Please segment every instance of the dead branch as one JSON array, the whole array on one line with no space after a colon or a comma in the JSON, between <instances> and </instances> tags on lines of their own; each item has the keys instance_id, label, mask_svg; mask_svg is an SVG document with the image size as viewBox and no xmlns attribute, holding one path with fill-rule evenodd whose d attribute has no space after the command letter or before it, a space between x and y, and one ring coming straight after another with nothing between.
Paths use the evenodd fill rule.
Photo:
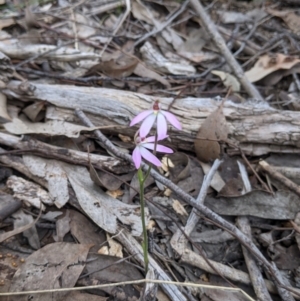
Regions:
<instances>
[{"instance_id":1,"label":"dead branch","mask_svg":"<svg viewBox=\"0 0 300 301\"><path fill-rule=\"evenodd\" d=\"M12 147L26 152L30 151L30 154L35 153L42 155L46 157L60 160L78 165L88 166L89 160L93 164L95 168L105 169L117 173L128 172L128 165L121 160L110 157L92 154L88 154L84 152L53 146L33 139L27 140L22 140L22 138L3 133L0 133L0 144ZM22 173L27 175L23 170Z\"/></svg>"},{"instance_id":2,"label":"dead branch","mask_svg":"<svg viewBox=\"0 0 300 301\"><path fill-rule=\"evenodd\" d=\"M183 12L185 12L184 11L189 3L190 0L186 0L175 13L171 16L163 23L158 27L160 28L154 28L154 29L143 36L133 44L136 46L140 44L148 39L152 36L159 33L160 32L165 28L171 24L173 20Z\"/></svg>"},{"instance_id":3,"label":"dead branch","mask_svg":"<svg viewBox=\"0 0 300 301\"><path fill-rule=\"evenodd\" d=\"M233 281L235 281L249 285L251 285L251 280L248 274L242 271L240 271L220 263L212 260L209 261L215 268L219 272L225 277ZM214 274L216 274L215 270L211 268L203 257L186 248L180 260L183 263L189 264L195 266L208 272ZM265 280L265 284L268 290L272 293L277 294L277 290L273 283L269 280Z\"/></svg>"},{"instance_id":4,"label":"dead branch","mask_svg":"<svg viewBox=\"0 0 300 301\"><path fill-rule=\"evenodd\" d=\"M34 84L35 88L33 95L25 95L19 89L20 81L11 81L3 91L6 95L14 97L22 101L28 101L32 100L43 101L49 104L46 114L47 119L66 120L70 122L78 123L79 119L74 116L73 109L78 108L85 112L90 120L97 126L116 126L113 130L105 131L111 134L124 134L133 136L137 128L128 128L130 120L139 112L149 108L155 98L147 95L125 91L111 89L73 86L64 85ZM300 133L298 122L300 118L300 112L274 110L266 102L248 102L244 104L237 104L227 100L224 105L224 113L229 129L229 135L234 142L239 145L246 155L260 156L271 152L280 153L300 153L299 137ZM193 151L194 147L193 142L202 123L218 106L219 102L208 98L204 99L190 98L178 99L172 107L172 111L178 118L183 126L183 131L178 132L173 130L168 131L173 143L180 149ZM173 98L158 98L165 109L172 102ZM229 154L240 152L236 149L228 149Z\"/></svg>"},{"instance_id":5,"label":"dead branch","mask_svg":"<svg viewBox=\"0 0 300 301\"><path fill-rule=\"evenodd\" d=\"M267 281L263 279L262 275L258 267L257 266L256 262L249 251L243 245L242 248L245 260L249 273L250 278L252 283L252 286L255 292L258 299L259 300L272 301L271 297L267 289ZM250 237L252 236L251 234L251 230L249 220L247 217L239 217L237 221L237 224L241 231L246 235Z\"/></svg>"},{"instance_id":6,"label":"dead branch","mask_svg":"<svg viewBox=\"0 0 300 301\"><path fill-rule=\"evenodd\" d=\"M271 297L267 289L266 284L261 273L260 269L259 269L255 260L249 251L245 246L242 246L242 249L245 260L254 291L255 291L258 300L272 301ZM239 216L236 221L238 228L247 236L252 240L252 236L250 224L249 220L247 216ZM248 174L246 170L245 165L237 161L239 168L244 187L246 192L250 192L252 189Z\"/></svg>"},{"instance_id":7,"label":"dead branch","mask_svg":"<svg viewBox=\"0 0 300 301\"><path fill-rule=\"evenodd\" d=\"M278 292L281 297L283 301L295 301L295 300L291 293L285 289L280 287L278 287ZM272 261L272 265L274 268L276 276L277 277L283 281L282 276L275 263L273 262Z\"/></svg>"},{"instance_id":8,"label":"dead branch","mask_svg":"<svg viewBox=\"0 0 300 301\"><path fill-rule=\"evenodd\" d=\"M267 163L267 162L263 160L259 162L259 166L263 171L267 172L270 176L279 181L284 185L294 192L299 196L300 196L300 189L299 185L295 184L294 182L287 178L279 172L275 170L272 166Z\"/></svg>"}]
</instances>

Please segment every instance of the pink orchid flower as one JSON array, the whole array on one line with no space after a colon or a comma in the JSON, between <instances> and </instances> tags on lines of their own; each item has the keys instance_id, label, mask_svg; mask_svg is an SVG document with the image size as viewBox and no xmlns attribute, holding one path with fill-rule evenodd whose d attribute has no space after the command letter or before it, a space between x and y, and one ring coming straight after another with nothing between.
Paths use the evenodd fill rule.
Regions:
<instances>
[{"instance_id":1,"label":"pink orchid flower","mask_svg":"<svg viewBox=\"0 0 300 301\"><path fill-rule=\"evenodd\" d=\"M182 129L181 125L177 118L172 113L162 110L161 110L160 106L159 101L155 101L153 105L153 109L144 111L139 114L131 121L130 126L132 126L138 123L143 120L144 120L140 128L140 136L142 137L146 137L154 123L156 119L157 121L157 133L159 140L162 140L167 134L167 121L171 123L174 127L180 130Z\"/></svg>"},{"instance_id":2,"label":"pink orchid flower","mask_svg":"<svg viewBox=\"0 0 300 301\"><path fill-rule=\"evenodd\" d=\"M151 163L159 167L162 165L159 159L151 153L148 149L153 150L154 150L155 144L155 136L151 136L146 138L140 138L137 134L135 140L136 146L132 154L132 158L137 169L141 166L142 157ZM156 147L156 151L159 152L169 153L173 153L173 150L169 148L162 145L157 144ZM168 137L167 135L159 139L157 140L161 140L166 138Z\"/></svg>"}]
</instances>

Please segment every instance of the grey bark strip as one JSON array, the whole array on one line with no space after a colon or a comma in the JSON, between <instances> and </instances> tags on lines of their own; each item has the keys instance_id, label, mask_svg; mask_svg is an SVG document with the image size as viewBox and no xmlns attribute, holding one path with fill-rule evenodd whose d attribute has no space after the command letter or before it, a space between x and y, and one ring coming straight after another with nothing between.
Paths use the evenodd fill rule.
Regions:
<instances>
[{"instance_id":1,"label":"grey bark strip","mask_svg":"<svg viewBox=\"0 0 300 301\"><path fill-rule=\"evenodd\" d=\"M249 273L250 278L252 283L252 286L255 292L258 299L258 300L263 301L272 301L272 299L266 287L266 284L258 267L253 257L249 251L249 250L242 246L242 248L245 260ZM246 235L250 237L251 237L251 230L249 221L247 217L240 217L237 219L237 223L241 231Z\"/></svg>"},{"instance_id":2,"label":"grey bark strip","mask_svg":"<svg viewBox=\"0 0 300 301\"><path fill-rule=\"evenodd\" d=\"M295 300L291 293L285 289L281 287L278 287L278 292L281 297L283 301L295 301ZM277 278L282 280L283 282L282 276L280 272L277 268L276 264L273 262L272 261L272 265L275 271L275 274Z\"/></svg>"},{"instance_id":3,"label":"grey bark strip","mask_svg":"<svg viewBox=\"0 0 300 301\"><path fill-rule=\"evenodd\" d=\"M260 270L255 260L249 251L245 246L242 246L242 249L245 260L254 291L255 291L258 300L263 301L273 301L269 293L262 275ZM240 230L252 240L251 228L249 220L247 216L238 216L236 223ZM252 188L245 165L238 161L237 161L239 168L244 187L245 192L251 192Z\"/></svg>"}]
</instances>

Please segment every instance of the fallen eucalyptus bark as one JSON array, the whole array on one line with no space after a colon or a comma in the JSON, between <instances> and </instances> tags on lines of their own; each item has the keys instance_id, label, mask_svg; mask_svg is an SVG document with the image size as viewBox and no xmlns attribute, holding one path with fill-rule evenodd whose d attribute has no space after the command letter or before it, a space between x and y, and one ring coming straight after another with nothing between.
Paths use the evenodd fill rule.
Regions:
<instances>
[{"instance_id":1,"label":"fallen eucalyptus bark","mask_svg":"<svg viewBox=\"0 0 300 301\"><path fill-rule=\"evenodd\" d=\"M150 107L154 99L159 99L165 110L172 102L173 98L160 98L132 92L102 88L83 87L63 85L55 85L34 83L34 92L26 94L19 89L20 81L10 81L3 93L22 101L43 101L49 104L46 114L47 119L65 120L71 122L80 123L79 119L74 115L73 111L76 107L85 112L95 126L116 126L112 129L105 130L104 133L116 134L120 133L133 136L138 127L128 128L130 121L137 113ZM283 153L300 153L299 128L300 112L276 110L264 102L249 102L242 104L233 103L230 99L224 103L224 112L229 128L229 135L232 142L241 147L245 154L259 156L270 152ZM184 150L194 150L193 142L202 123L218 106L221 102L208 98L195 98L189 97L178 100L172 105L171 110L178 118L183 126L183 131L170 130L168 132L172 140L172 144ZM238 149L228 149L232 154Z\"/></svg>"},{"instance_id":2,"label":"fallen eucalyptus bark","mask_svg":"<svg viewBox=\"0 0 300 301\"><path fill-rule=\"evenodd\" d=\"M21 150L30 154L35 153L48 158L56 159L75 164L76 165L81 165L88 166L89 162L96 168L108 170L117 173L121 173L128 172L129 165L122 160L111 157L93 154L90 154L83 152L55 146L32 139L27 140L11 135L0 132L0 144L4 145ZM20 171L25 174L27 173Z\"/></svg>"},{"instance_id":3,"label":"fallen eucalyptus bark","mask_svg":"<svg viewBox=\"0 0 300 301\"><path fill-rule=\"evenodd\" d=\"M96 59L95 60L100 58L100 56L92 52L87 52L85 53L78 50L64 47L59 47L51 45L44 44L32 45L22 45L18 43L14 43L9 45L3 42L0 42L0 51L11 58L24 59L38 55L42 57L47 59L66 62L82 60Z\"/></svg>"},{"instance_id":4,"label":"fallen eucalyptus bark","mask_svg":"<svg viewBox=\"0 0 300 301\"><path fill-rule=\"evenodd\" d=\"M18 171L24 175L28 178L39 184L43 187L48 188L47 185L46 181L37 177L33 175L25 165L23 161L23 159L18 156L6 155L2 155L2 153L6 153L6 151L2 148L0 148L0 162L4 164L5 164L6 167L9 167L14 169Z\"/></svg>"}]
</instances>

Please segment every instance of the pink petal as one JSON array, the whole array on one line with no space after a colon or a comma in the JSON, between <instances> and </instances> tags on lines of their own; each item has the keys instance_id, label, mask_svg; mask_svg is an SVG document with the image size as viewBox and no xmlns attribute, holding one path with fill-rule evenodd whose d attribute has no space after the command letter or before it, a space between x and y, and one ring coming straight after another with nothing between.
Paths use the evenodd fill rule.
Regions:
<instances>
[{"instance_id":1,"label":"pink petal","mask_svg":"<svg viewBox=\"0 0 300 301\"><path fill-rule=\"evenodd\" d=\"M174 114L171 113L166 111L161 111L161 112L174 127L180 130L182 129L182 127L180 123Z\"/></svg>"},{"instance_id":2,"label":"pink petal","mask_svg":"<svg viewBox=\"0 0 300 301\"><path fill-rule=\"evenodd\" d=\"M155 144L153 143L144 143L143 142L142 147L147 148L153 150L154 150L154 148Z\"/></svg>"},{"instance_id":3,"label":"pink petal","mask_svg":"<svg viewBox=\"0 0 300 301\"><path fill-rule=\"evenodd\" d=\"M155 136L150 136L146 138L146 143L149 142L155 142ZM170 136L167 135L162 137L161 137L158 139L156 140L158 141L162 140Z\"/></svg>"},{"instance_id":4,"label":"pink petal","mask_svg":"<svg viewBox=\"0 0 300 301\"><path fill-rule=\"evenodd\" d=\"M167 124L165 116L159 112L157 116L157 131L158 139L161 140L167 135Z\"/></svg>"},{"instance_id":5,"label":"pink petal","mask_svg":"<svg viewBox=\"0 0 300 301\"><path fill-rule=\"evenodd\" d=\"M157 144L156 147L156 151L159 152L169 153L173 153L173 150L169 148L162 145ZM154 150L154 148L155 144L153 143L144 143L142 146L149 149Z\"/></svg>"},{"instance_id":6,"label":"pink petal","mask_svg":"<svg viewBox=\"0 0 300 301\"><path fill-rule=\"evenodd\" d=\"M155 142L155 136L150 136L146 138L146 142Z\"/></svg>"},{"instance_id":7,"label":"pink petal","mask_svg":"<svg viewBox=\"0 0 300 301\"><path fill-rule=\"evenodd\" d=\"M138 123L144 119L152 113L153 113L153 110L147 110L145 111L144 111L140 113L135 117L132 120L130 124L130 126L132 126Z\"/></svg>"},{"instance_id":8,"label":"pink petal","mask_svg":"<svg viewBox=\"0 0 300 301\"><path fill-rule=\"evenodd\" d=\"M154 123L156 119L156 115L153 113L147 117L143 122L140 128L140 137L146 137Z\"/></svg>"},{"instance_id":9,"label":"pink petal","mask_svg":"<svg viewBox=\"0 0 300 301\"><path fill-rule=\"evenodd\" d=\"M156 151L158 152L169 153L173 153L173 150L172 149L162 145L157 145L156 147Z\"/></svg>"},{"instance_id":10,"label":"pink petal","mask_svg":"<svg viewBox=\"0 0 300 301\"><path fill-rule=\"evenodd\" d=\"M160 160L156 157L150 152L146 149L142 147L140 147L140 151L143 158L150 162L159 167L160 165L161 167L161 163Z\"/></svg>"},{"instance_id":11,"label":"pink petal","mask_svg":"<svg viewBox=\"0 0 300 301\"><path fill-rule=\"evenodd\" d=\"M169 135L163 135L159 137L158 140L158 141L163 140L169 137Z\"/></svg>"},{"instance_id":12,"label":"pink petal","mask_svg":"<svg viewBox=\"0 0 300 301\"><path fill-rule=\"evenodd\" d=\"M136 168L138 169L140 167L142 159L141 156L140 147L136 147L133 152L132 154L132 158L134 162Z\"/></svg>"}]
</instances>

